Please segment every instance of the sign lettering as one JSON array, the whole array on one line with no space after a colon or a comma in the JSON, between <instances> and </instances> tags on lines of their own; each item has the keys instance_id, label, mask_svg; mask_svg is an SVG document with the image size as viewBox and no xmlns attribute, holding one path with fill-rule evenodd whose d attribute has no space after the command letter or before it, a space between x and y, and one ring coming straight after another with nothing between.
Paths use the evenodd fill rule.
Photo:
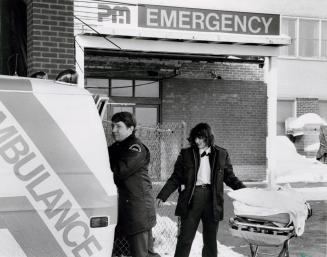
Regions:
<instances>
[{"instance_id":1,"label":"sign lettering","mask_svg":"<svg viewBox=\"0 0 327 257\"><path fill-rule=\"evenodd\" d=\"M216 32L242 34L259 35L279 35L280 27L280 16L275 14L268 14L226 11L173 7L149 5L143 5L138 7L138 26L145 28L170 29L179 30L187 30L209 32Z\"/></svg>"},{"instance_id":2,"label":"sign lettering","mask_svg":"<svg viewBox=\"0 0 327 257\"><path fill-rule=\"evenodd\" d=\"M69 250L76 257L86 256L91 256L102 250L102 247L96 238L91 233L88 223L88 219L75 200L65 187L30 139L25 133L18 123L0 102L0 156L3 161L12 168L13 173L26 189L26 195L30 200L32 204L39 213L45 223L54 234L55 237L62 246L65 251Z\"/></svg>"}]
</instances>

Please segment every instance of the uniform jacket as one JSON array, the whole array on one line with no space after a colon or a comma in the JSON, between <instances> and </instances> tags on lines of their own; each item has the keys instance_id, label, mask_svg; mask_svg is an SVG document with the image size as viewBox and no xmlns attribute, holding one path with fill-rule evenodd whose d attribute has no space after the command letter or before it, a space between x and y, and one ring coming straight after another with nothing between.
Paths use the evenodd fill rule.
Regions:
<instances>
[{"instance_id":1,"label":"uniform jacket","mask_svg":"<svg viewBox=\"0 0 327 257\"><path fill-rule=\"evenodd\" d=\"M199 149L192 147L188 148L182 149L176 161L173 173L160 192L157 197L163 201L165 201L178 187L179 191L179 195L175 214L178 216L186 216L190 205L192 204L192 198L196 183L197 173L199 168L200 160ZM225 183L233 189L236 190L245 187L243 183L235 176L228 153L225 149L217 146L212 146L209 156L209 160L211 169L211 181L213 197L213 212L215 221L223 220L223 191L224 187L223 183Z\"/></svg>"},{"instance_id":2,"label":"uniform jacket","mask_svg":"<svg viewBox=\"0 0 327 257\"><path fill-rule=\"evenodd\" d=\"M148 167L150 159L150 154L148 148L137 138L133 135L120 142L116 142L109 147L110 160L111 168L114 174L114 180L118 190L118 218L117 231L125 235L131 235L148 230L156 224L156 219L154 201L152 191L152 184L148 172Z\"/></svg>"}]
</instances>

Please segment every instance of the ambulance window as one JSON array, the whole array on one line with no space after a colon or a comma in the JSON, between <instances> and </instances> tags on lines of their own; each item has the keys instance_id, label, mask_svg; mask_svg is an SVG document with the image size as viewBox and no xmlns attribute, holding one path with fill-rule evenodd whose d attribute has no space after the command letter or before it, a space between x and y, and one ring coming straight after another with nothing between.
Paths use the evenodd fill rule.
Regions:
<instances>
[{"instance_id":1,"label":"ambulance window","mask_svg":"<svg viewBox=\"0 0 327 257\"><path fill-rule=\"evenodd\" d=\"M152 81L136 80L135 83L135 97L159 97L159 82L157 81Z\"/></svg>"},{"instance_id":2,"label":"ambulance window","mask_svg":"<svg viewBox=\"0 0 327 257\"><path fill-rule=\"evenodd\" d=\"M119 96L132 97L133 95L133 81L131 80L124 80L112 79L111 82L111 96Z\"/></svg>"}]
</instances>

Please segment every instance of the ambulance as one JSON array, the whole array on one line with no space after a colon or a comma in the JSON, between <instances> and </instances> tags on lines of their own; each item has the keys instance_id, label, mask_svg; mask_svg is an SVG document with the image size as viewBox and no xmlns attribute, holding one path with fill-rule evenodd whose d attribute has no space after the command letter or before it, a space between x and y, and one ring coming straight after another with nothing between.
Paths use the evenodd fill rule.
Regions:
<instances>
[{"instance_id":1,"label":"ambulance","mask_svg":"<svg viewBox=\"0 0 327 257\"><path fill-rule=\"evenodd\" d=\"M115 226L117 222L117 192L110 167L106 141L101 119L91 94L84 89L64 83L49 80L4 76L0 76L0 257L110 257L112 252Z\"/></svg>"}]
</instances>

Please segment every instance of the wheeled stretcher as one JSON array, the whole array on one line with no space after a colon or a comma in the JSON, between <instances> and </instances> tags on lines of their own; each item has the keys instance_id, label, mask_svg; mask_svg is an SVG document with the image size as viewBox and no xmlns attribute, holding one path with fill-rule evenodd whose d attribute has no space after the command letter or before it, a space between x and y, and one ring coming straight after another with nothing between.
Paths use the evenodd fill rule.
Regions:
<instances>
[{"instance_id":1,"label":"wheeled stretcher","mask_svg":"<svg viewBox=\"0 0 327 257\"><path fill-rule=\"evenodd\" d=\"M264 214L258 206L254 207L248 206L245 210L244 203L238 205L234 203L234 211L236 216L229 219L230 233L234 236L240 238L247 242L250 247L251 256L254 257L258 256L260 246L261 247L274 247L279 248L278 257L289 257L289 244L291 239L302 234L304 231L304 223L298 222L287 212L278 212L275 205L271 212L271 215L267 215L267 208L265 209ZM310 205L303 200L303 208L306 215L304 218L305 220L312 215L312 211ZM256 211L259 211L258 215L256 215ZM254 202L256 200L251 200L250 202ZM236 196L233 194L232 198ZM262 194L262 191L258 192Z\"/></svg>"}]
</instances>

